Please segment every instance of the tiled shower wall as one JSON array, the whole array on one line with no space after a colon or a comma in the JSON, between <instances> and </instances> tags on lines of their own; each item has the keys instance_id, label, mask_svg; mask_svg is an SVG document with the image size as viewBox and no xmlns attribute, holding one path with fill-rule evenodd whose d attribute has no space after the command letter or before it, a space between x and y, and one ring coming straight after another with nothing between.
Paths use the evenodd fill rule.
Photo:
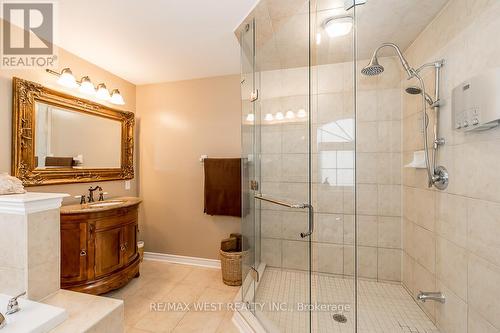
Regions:
<instances>
[{"instance_id":1,"label":"tiled shower wall","mask_svg":"<svg viewBox=\"0 0 500 333\"><path fill-rule=\"evenodd\" d=\"M498 35L500 28L500 2L483 0L451 0L443 10L418 38L406 52L409 62L416 65L442 58L446 61L441 89L444 105L441 109L439 130L446 141L439 154L439 163L447 168L450 174L450 185L446 191L427 189L425 170L404 169L403 182L403 230L403 284L415 296L419 290L431 291L438 290L446 295L446 303L427 302L421 305L443 332L457 333L464 332L500 332L500 213L500 127L482 132L462 134L451 129L451 89L463 81L482 72L500 66L500 46ZM414 150L423 149L420 129L420 99L403 94L403 138L404 162L408 163ZM426 75L426 83L432 91L432 76Z\"/></svg>"},{"instance_id":2,"label":"tiled shower wall","mask_svg":"<svg viewBox=\"0 0 500 333\"><path fill-rule=\"evenodd\" d=\"M355 172L357 177L358 243L358 268L360 277L383 280L401 281L401 117L400 72L395 58L382 58L381 62L386 68L386 76L366 78L359 76L358 95L357 143L354 130L353 63L343 63L313 67L312 102L312 171L313 189L312 193L316 226L313 238L313 270L318 272L350 276L354 275L354 240ZM262 193L296 202L307 202L308 158L308 128L306 118L297 118L299 111L308 111L308 68L295 68L283 70L261 72L262 154ZM300 232L307 231L307 213L283 209L275 205L263 204L261 213L262 261L270 266L288 269L308 269L308 244L299 237ZM294 111L296 119L265 120L266 115L281 112L285 115L287 111ZM355 148L357 152L356 171L354 154ZM369 61L360 61L360 67Z\"/></svg>"}]
</instances>

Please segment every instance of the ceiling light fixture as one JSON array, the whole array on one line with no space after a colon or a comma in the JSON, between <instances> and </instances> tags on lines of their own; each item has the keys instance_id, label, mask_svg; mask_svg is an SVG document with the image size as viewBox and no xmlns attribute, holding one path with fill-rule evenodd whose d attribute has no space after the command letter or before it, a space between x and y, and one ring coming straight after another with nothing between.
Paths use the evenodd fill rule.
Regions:
<instances>
[{"instance_id":1,"label":"ceiling light fixture","mask_svg":"<svg viewBox=\"0 0 500 333\"><path fill-rule=\"evenodd\" d=\"M295 115L293 111L291 110L290 110L286 112L285 117L285 118L290 119L296 118L295 117Z\"/></svg>"},{"instance_id":2,"label":"ceiling light fixture","mask_svg":"<svg viewBox=\"0 0 500 333\"><path fill-rule=\"evenodd\" d=\"M277 112L275 118L277 120L283 120L284 118L284 116L282 112Z\"/></svg>"},{"instance_id":3,"label":"ceiling light fixture","mask_svg":"<svg viewBox=\"0 0 500 333\"><path fill-rule=\"evenodd\" d=\"M305 110L304 109L300 109L299 111L298 109L297 116L300 118L305 118L307 114Z\"/></svg>"},{"instance_id":4,"label":"ceiling light fixture","mask_svg":"<svg viewBox=\"0 0 500 333\"><path fill-rule=\"evenodd\" d=\"M271 113L267 113L265 116L265 120L268 121L273 121L273 119L274 119L272 114Z\"/></svg>"},{"instance_id":5,"label":"ceiling light fixture","mask_svg":"<svg viewBox=\"0 0 500 333\"><path fill-rule=\"evenodd\" d=\"M251 113L247 115L246 120L246 121L251 122L255 121L254 120L254 115L255 114Z\"/></svg>"},{"instance_id":6,"label":"ceiling light fixture","mask_svg":"<svg viewBox=\"0 0 500 333\"><path fill-rule=\"evenodd\" d=\"M342 16L338 17L332 17L326 20L323 25L325 30L329 36L329 37L333 38L343 36L348 34L352 30L353 24L352 17L348 16Z\"/></svg>"},{"instance_id":7,"label":"ceiling light fixture","mask_svg":"<svg viewBox=\"0 0 500 333\"><path fill-rule=\"evenodd\" d=\"M96 92L96 88L90 79L89 76L85 76L79 81L76 80L70 68L64 68L60 73L46 68L46 72L58 77L57 82L61 85L68 88L78 88L79 92L83 94L95 96L98 99L107 101L113 104L120 105L124 105L125 103L123 97L118 89L113 89L111 94L104 83L99 84Z\"/></svg>"}]
</instances>

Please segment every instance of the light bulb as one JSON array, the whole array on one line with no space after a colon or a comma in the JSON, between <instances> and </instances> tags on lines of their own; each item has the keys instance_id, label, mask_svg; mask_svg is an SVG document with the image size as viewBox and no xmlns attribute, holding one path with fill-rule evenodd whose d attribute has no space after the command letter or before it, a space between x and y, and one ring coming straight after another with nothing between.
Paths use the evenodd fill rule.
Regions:
<instances>
[{"instance_id":1,"label":"light bulb","mask_svg":"<svg viewBox=\"0 0 500 333\"><path fill-rule=\"evenodd\" d=\"M285 118L290 119L296 118L295 117L295 115L293 111L290 110L286 112L285 117Z\"/></svg>"},{"instance_id":2,"label":"light bulb","mask_svg":"<svg viewBox=\"0 0 500 333\"><path fill-rule=\"evenodd\" d=\"M348 34L352 29L353 24L351 17L347 17L343 16L345 17L340 17L336 18L334 17L327 20L324 24L324 28L329 36L333 38L343 36Z\"/></svg>"},{"instance_id":3,"label":"light bulb","mask_svg":"<svg viewBox=\"0 0 500 333\"><path fill-rule=\"evenodd\" d=\"M89 95L95 95L96 91L94 86L89 77L87 76L86 76L81 79L79 90L81 93Z\"/></svg>"},{"instance_id":4,"label":"light bulb","mask_svg":"<svg viewBox=\"0 0 500 333\"><path fill-rule=\"evenodd\" d=\"M283 120L284 118L284 116L282 112L277 112L275 118L277 120Z\"/></svg>"},{"instance_id":5,"label":"light bulb","mask_svg":"<svg viewBox=\"0 0 500 333\"><path fill-rule=\"evenodd\" d=\"M111 97L109 92L107 89L105 84L104 83L100 83L97 87L96 97L99 99L104 100L109 100Z\"/></svg>"},{"instance_id":6,"label":"light bulb","mask_svg":"<svg viewBox=\"0 0 500 333\"><path fill-rule=\"evenodd\" d=\"M111 94L110 102L117 105L124 105L125 103L125 102L118 89L114 89Z\"/></svg>"},{"instance_id":7,"label":"light bulb","mask_svg":"<svg viewBox=\"0 0 500 333\"><path fill-rule=\"evenodd\" d=\"M274 119L272 114L271 113L267 113L265 116L265 120L268 121L272 121Z\"/></svg>"},{"instance_id":8,"label":"light bulb","mask_svg":"<svg viewBox=\"0 0 500 333\"><path fill-rule=\"evenodd\" d=\"M247 115L246 120L246 121L251 122L255 121L254 120L254 115L255 114L251 113Z\"/></svg>"},{"instance_id":9,"label":"light bulb","mask_svg":"<svg viewBox=\"0 0 500 333\"><path fill-rule=\"evenodd\" d=\"M299 118L303 118L307 116L305 115L307 115L305 110L304 109L300 109L299 111L298 109L297 115Z\"/></svg>"},{"instance_id":10,"label":"light bulb","mask_svg":"<svg viewBox=\"0 0 500 333\"><path fill-rule=\"evenodd\" d=\"M322 39L321 33L317 33L316 38L316 44L319 45L321 44L321 37Z\"/></svg>"},{"instance_id":11,"label":"light bulb","mask_svg":"<svg viewBox=\"0 0 500 333\"><path fill-rule=\"evenodd\" d=\"M78 87L78 83L77 83L75 78L70 68L64 68L61 72L61 73L57 82L61 85L66 87L69 88L74 88Z\"/></svg>"}]
</instances>

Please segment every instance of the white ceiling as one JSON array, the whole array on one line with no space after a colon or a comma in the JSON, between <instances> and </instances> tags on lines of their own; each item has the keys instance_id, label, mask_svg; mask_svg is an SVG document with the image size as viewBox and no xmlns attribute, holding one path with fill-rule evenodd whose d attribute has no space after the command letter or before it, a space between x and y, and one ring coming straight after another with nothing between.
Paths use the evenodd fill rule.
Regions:
<instances>
[{"instance_id":1,"label":"white ceiling","mask_svg":"<svg viewBox=\"0 0 500 333\"><path fill-rule=\"evenodd\" d=\"M248 14L257 0L75 0L59 0L58 43L61 47L135 84L145 84L240 73L240 55L238 42L233 32L236 27Z\"/></svg>"}]
</instances>

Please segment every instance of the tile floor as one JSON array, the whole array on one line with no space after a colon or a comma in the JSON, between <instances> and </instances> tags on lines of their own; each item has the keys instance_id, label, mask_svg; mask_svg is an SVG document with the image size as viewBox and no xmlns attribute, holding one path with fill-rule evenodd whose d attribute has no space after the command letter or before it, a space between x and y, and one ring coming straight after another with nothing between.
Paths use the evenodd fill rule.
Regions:
<instances>
[{"instance_id":1,"label":"tile floor","mask_svg":"<svg viewBox=\"0 0 500 333\"><path fill-rule=\"evenodd\" d=\"M360 280L358 284L359 301L358 306L358 333L435 333L439 331L400 284L395 284L372 281ZM308 293L308 276L305 272L281 270L274 268L266 268L256 294L256 303L265 303L275 302L287 304L286 308L295 310L296 304L306 302ZM312 280L312 298L319 304L352 305L354 300L354 280L325 275L314 274ZM297 311L274 311L266 307L262 314L281 332L295 332L299 333L307 331L308 319L308 313ZM342 313L347 317L347 323L338 323L331 317L335 311L318 311L313 314L313 332L327 332L350 333L354 332L354 309Z\"/></svg>"},{"instance_id":2,"label":"tile floor","mask_svg":"<svg viewBox=\"0 0 500 333\"><path fill-rule=\"evenodd\" d=\"M192 305L190 310L179 308L174 310L162 308L166 304L204 304L209 303L223 304L232 303L240 287L225 286L221 281L220 270L152 261L144 261L141 267L141 276L120 289L104 295L110 297L124 300L125 310L125 332L130 333L194 332L213 333L238 333L231 320L233 314L231 310L224 308L213 311L195 310ZM361 280L358 285L359 300L358 317L358 332L363 333L431 333L439 332L401 285ZM308 275L304 272L267 268L257 291L256 303L283 303L295 305L306 301L308 292ZM313 275L313 289L312 294L317 303L352 305L354 297L354 285L353 280L324 275ZM268 309L263 311L265 316L276 329L282 332L296 332L301 333L306 331L308 320L308 312L292 311L277 311ZM353 332L354 310L344 312L347 318L347 323L339 323L333 320L331 311L313 313L313 332ZM159 311L153 311L150 306L157 304Z\"/></svg>"},{"instance_id":3,"label":"tile floor","mask_svg":"<svg viewBox=\"0 0 500 333\"><path fill-rule=\"evenodd\" d=\"M222 283L220 270L152 261L145 260L141 266L141 276L122 288L104 295L110 297L124 300L125 312L125 332L129 333L198 332L230 333L238 331L231 322L232 312L225 308L215 311L187 310L180 308L167 311L164 307L166 303L177 304L181 303L202 304L206 302L231 303L234 299L239 288L227 286ZM159 303L160 312L151 310L151 304Z\"/></svg>"}]
</instances>

